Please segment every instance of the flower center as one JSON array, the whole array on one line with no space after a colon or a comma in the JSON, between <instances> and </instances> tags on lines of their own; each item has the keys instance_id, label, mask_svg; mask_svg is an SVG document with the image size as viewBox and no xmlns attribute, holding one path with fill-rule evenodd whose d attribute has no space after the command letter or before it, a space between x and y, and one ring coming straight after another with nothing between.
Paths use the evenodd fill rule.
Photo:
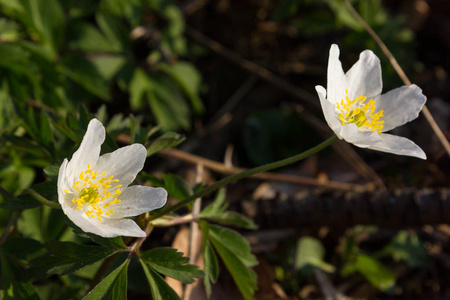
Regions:
<instances>
[{"instance_id":1,"label":"flower center","mask_svg":"<svg viewBox=\"0 0 450 300\"><path fill-rule=\"evenodd\" d=\"M113 204L122 202L116 197L122 193L120 189L122 185L118 184L111 191L110 189L113 183L118 183L119 179L113 179L113 175L108 176L106 171L99 174L97 172L93 172L89 163L86 169L79 174L78 179L72 187L74 191L72 192L67 189L63 190L67 193L71 193L76 196L71 201L77 205L77 209L79 210L83 209L85 214L90 217L97 217L98 221L102 221L101 215L109 215L115 211L107 208Z\"/></svg>"},{"instance_id":2,"label":"flower center","mask_svg":"<svg viewBox=\"0 0 450 300\"><path fill-rule=\"evenodd\" d=\"M375 108L375 102L373 99L367 100L367 97L361 95L352 100L348 96L348 90L346 90L346 98L337 103L338 116L342 123L342 125L353 123L362 131L374 131L381 132L384 125L384 120L380 120L383 116L383 110L382 110L374 114Z\"/></svg>"}]
</instances>

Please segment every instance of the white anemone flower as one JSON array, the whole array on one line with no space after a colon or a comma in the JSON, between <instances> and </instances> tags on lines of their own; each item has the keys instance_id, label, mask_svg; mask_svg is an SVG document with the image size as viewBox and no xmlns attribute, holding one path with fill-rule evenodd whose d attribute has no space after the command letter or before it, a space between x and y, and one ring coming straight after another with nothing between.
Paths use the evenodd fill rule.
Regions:
<instances>
[{"instance_id":1,"label":"white anemone flower","mask_svg":"<svg viewBox=\"0 0 450 300\"><path fill-rule=\"evenodd\" d=\"M385 94L381 94L382 90L381 68L379 59L372 51L366 50L361 53L359 59L348 72L344 73L339 57L339 49L337 45L333 44L330 49L327 79L327 90L321 86L316 86L325 118L328 124L338 137L361 148L368 148L380 151L401 155L411 156L426 159L424 151L414 143L406 138L384 133L394 128L416 119L426 101L426 97L422 94L422 90L417 85L403 86L390 91Z\"/></svg>"},{"instance_id":2,"label":"white anemone flower","mask_svg":"<svg viewBox=\"0 0 450 300\"><path fill-rule=\"evenodd\" d=\"M105 129L101 122L96 119L92 119L89 124L79 148L73 155L69 162L66 157L60 168L58 179L58 198L64 212L72 222L83 230L104 237L126 236L145 237L145 233L135 222L127 217L136 216L149 211L160 208L167 202L167 192L162 188L155 188L144 186L127 186L135 180L137 174L143 167L146 157L146 148L140 144L134 144L123 147L113 152L100 156L100 148L105 139Z\"/></svg>"}]
</instances>

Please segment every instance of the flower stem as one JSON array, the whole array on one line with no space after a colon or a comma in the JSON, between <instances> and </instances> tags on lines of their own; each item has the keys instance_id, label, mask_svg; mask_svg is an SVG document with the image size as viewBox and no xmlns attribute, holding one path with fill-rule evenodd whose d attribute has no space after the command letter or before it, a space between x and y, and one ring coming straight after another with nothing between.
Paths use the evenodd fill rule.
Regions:
<instances>
[{"instance_id":1,"label":"flower stem","mask_svg":"<svg viewBox=\"0 0 450 300\"><path fill-rule=\"evenodd\" d=\"M37 200L43 204L56 209L61 209L61 205L59 203L51 201L47 199L32 189L30 188L28 188L24 191L27 192L31 195Z\"/></svg>"},{"instance_id":2,"label":"flower stem","mask_svg":"<svg viewBox=\"0 0 450 300\"><path fill-rule=\"evenodd\" d=\"M325 148L337 140L337 136L334 135L328 139L320 144L306 151L291 157L271 163L251 169L242 172L237 174L234 174L223 179L190 196L170 207L168 207L150 216L149 221L151 221L163 216L176 210L182 207L198 198L202 197L214 191L227 184L238 180L247 177L251 176L257 173L263 172L284 166L298 161L306 158L316 153Z\"/></svg>"}]
</instances>

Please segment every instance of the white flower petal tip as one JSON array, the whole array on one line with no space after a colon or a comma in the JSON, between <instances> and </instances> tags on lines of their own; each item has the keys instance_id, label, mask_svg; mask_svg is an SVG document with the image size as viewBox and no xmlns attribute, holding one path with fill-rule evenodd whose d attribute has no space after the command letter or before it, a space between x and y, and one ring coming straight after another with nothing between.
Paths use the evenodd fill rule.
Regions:
<instances>
[{"instance_id":1,"label":"white flower petal tip","mask_svg":"<svg viewBox=\"0 0 450 300\"><path fill-rule=\"evenodd\" d=\"M79 148L73 155L70 161L65 159L61 165L58 177L58 199L64 212L72 222L83 230L106 238L121 236L144 237L145 233L134 221L124 218L138 215L164 206L167 199L167 191L162 188L155 188L144 186L135 186L127 187L143 168L147 151L143 145L135 144L121 148L111 153L99 156L101 145L105 139L105 127L96 119L92 119L89 124L85 135Z\"/></svg>"},{"instance_id":2,"label":"white flower petal tip","mask_svg":"<svg viewBox=\"0 0 450 300\"><path fill-rule=\"evenodd\" d=\"M415 85L405 86L395 89L385 94L381 94L382 86L380 60L372 51L366 50L361 53L358 60L347 73L344 73L339 57L340 51L338 45L334 44L330 47L327 76L327 90L320 86L315 86L317 91L326 122L339 138L360 147L401 155L411 156L426 159L426 155L421 148L408 139L385 134L385 132L411 121L417 118L426 101L421 89Z\"/></svg>"}]
</instances>

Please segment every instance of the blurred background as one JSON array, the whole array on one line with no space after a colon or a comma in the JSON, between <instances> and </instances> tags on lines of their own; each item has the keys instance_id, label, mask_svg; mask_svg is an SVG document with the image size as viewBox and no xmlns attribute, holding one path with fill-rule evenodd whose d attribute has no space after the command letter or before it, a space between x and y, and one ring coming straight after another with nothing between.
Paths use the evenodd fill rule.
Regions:
<instances>
[{"instance_id":1,"label":"blurred background","mask_svg":"<svg viewBox=\"0 0 450 300\"><path fill-rule=\"evenodd\" d=\"M223 164L217 168L205 166L201 182L209 184L223 177L232 166L249 168L284 158L315 146L331 134L324 121L315 89L316 85L326 86L328 52L332 43L339 44L344 71L357 61L360 51L371 49L380 57L383 73L383 92L404 85L375 42L350 12L342 0L193 0L175 1L153 0L0 0L0 185L15 196L32 184L44 182L73 150L71 145L83 135L87 120L94 116L105 124L111 137L106 146L114 149L114 143L145 142L165 135L183 142L178 148L182 152L165 151L148 158L143 179L152 182L157 180L148 174L174 173L193 186L196 182L196 165L204 158ZM227 198L232 209L252 217L259 226L259 230L243 231L260 262L255 270L259 278L256 299L321 299L327 287L352 299L450 299L450 227L449 192L450 160L425 118L421 115L414 121L392 132L412 140L425 150L428 161L367 150L340 143L302 162L277 171L270 179L245 179L228 187ZM386 44L412 82L421 87L428 100L427 105L446 137L450 137L450 0L362 0L350 2ZM182 227L157 229L147 247L170 245ZM236 289L224 272L216 287L216 299L232 299ZM41 233L33 232L29 214L22 217L22 231L32 237ZM3 228L9 213L0 210L0 223ZM189 160L183 152L197 155ZM130 296L139 295L138 287Z\"/></svg>"}]
</instances>

